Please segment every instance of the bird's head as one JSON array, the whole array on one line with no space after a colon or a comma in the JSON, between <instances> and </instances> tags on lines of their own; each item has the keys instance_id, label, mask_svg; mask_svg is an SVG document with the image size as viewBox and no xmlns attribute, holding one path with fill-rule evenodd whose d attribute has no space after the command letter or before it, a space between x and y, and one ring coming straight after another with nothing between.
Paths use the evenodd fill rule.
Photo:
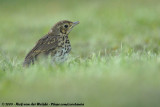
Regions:
<instances>
[{"instance_id":1,"label":"bird's head","mask_svg":"<svg viewBox=\"0 0 160 107\"><path fill-rule=\"evenodd\" d=\"M68 35L73 28L74 27L78 24L79 24L79 21L73 22L65 20L61 21L60 21L57 23L52 27L50 32L48 33L61 34L67 34Z\"/></svg>"}]
</instances>

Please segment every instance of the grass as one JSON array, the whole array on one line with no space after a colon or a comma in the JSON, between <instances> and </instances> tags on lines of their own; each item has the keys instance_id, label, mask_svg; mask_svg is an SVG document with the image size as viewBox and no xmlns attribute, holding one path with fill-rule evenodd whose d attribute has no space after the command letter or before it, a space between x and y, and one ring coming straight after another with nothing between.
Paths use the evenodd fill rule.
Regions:
<instances>
[{"instance_id":1,"label":"grass","mask_svg":"<svg viewBox=\"0 0 160 107\"><path fill-rule=\"evenodd\" d=\"M18 102L45 102L49 103L53 102L58 103L83 103L88 107L159 107L160 91L160 70L160 29L160 5L158 0L139 0L141 1L122 0L104 1L106 0L96 1L84 1L86 0L77 1L71 0L67 1L57 0L53 1L49 0L30 1L18 0L13 1L9 0L1 0L0 3L0 54L0 103L5 102L9 102L13 103ZM69 36L72 47L72 51L68 61L63 64L52 66L47 59L28 68L23 68L22 65L24 58L27 53L34 45L37 40L48 32L52 25L60 20L63 20L66 19L73 21L80 21L79 25L73 29Z\"/></svg>"}]
</instances>

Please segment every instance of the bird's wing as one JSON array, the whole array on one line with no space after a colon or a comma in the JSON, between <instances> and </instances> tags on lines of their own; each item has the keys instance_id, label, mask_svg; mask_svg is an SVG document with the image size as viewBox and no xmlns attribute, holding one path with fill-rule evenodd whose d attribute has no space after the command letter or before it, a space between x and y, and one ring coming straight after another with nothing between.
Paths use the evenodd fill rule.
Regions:
<instances>
[{"instance_id":1,"label":"bird's wing","mask_svg":"<svg viewBox=\"0 0 160 107\"><path fill-rule=\"evenodd\" d=\"M29 52L25 58L26 62L28 59L29 61L34 59L32 58L34 58L39 54L45 52L46 52L57 47L58 43L58 37L60 36L49 36L47 35L45 36L39 40L32 50Z\"/></svg>"}]
</instances>

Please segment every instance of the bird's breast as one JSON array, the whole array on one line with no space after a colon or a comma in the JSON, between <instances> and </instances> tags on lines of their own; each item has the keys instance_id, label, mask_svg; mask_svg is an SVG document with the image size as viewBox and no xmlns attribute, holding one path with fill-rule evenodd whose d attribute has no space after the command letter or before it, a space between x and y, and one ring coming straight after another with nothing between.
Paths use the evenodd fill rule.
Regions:
<instances>
[{"instance_id":1,"label":"bird's breast","mask_svg":"<svg viewBox=\"0 0 160 107\"><path fill-rule=\"evenodd\" d=\"M57 63L61 63L67 60L69 52L71 51L71 46L69 40L66 40L61 43L62 45L59 46L56 53L53 57L53 61Z\"/></svg>"}]
</instances>

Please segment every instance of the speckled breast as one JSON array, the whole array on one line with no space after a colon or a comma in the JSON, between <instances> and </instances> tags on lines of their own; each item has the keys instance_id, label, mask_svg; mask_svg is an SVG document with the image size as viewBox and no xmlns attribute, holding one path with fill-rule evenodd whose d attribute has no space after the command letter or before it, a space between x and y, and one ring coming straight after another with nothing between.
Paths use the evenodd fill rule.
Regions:
<instances>
[{"instance_id":1,"label":"speckled breast","mask_svg":"<svg viewBox=\"0 0 160 107\"><path fill-rule=\"evenodd\" d=\"M68 38L69 37L64 37L64 41L62 42L61 40L61 45L59 45L59 48L58 48L56 53L53 57L53 62L57 63L61 63L67 60L69 52L71 51L71 47L70 42Z\"/></svg>"}]
</instances>

